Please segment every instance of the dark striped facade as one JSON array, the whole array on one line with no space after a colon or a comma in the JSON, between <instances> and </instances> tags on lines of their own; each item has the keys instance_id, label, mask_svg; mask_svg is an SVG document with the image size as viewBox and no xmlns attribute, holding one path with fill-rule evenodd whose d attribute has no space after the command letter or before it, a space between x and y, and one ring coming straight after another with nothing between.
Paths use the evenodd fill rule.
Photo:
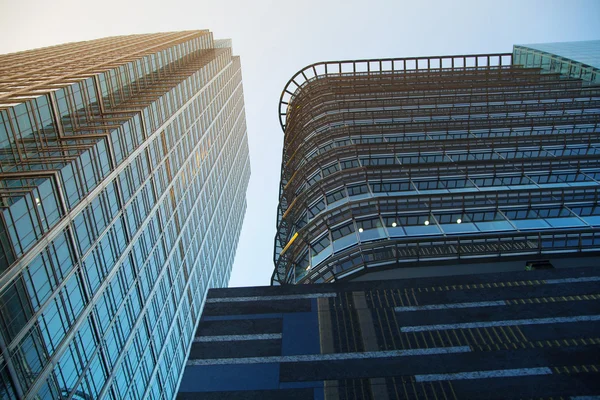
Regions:
<instances>
[{"instance_id":1,"label":"dark striped facade","mask_svg":"<svg viewBox=\"0 0 600 400\"><path fill-rule=\"evenodd\" d=\"M582 399L600 395L600 267L495 273L459 276L362 282L341 282L328 285L289 285L273 287L210 289L180 387L179 400L206 399L325 399L329 400L348 399Z\"/></svg>"},{"instance_id":2,"label":"dark striped facade","mask_svg":"<svg viewBox=\"0 0 600 400\"><path fill-rule=\"evenodd\" d=\"M275 270L272 279L274 284L331 282L342 279L353 279L367 272L422 266L516 261L515 269L523 269L527 261L596 254L600 244L598 193L600 186L600 85L543 68L515 65L511 54L478 55L314 63L297 73L287 84L280 101L280 118L285 133L274 260Z\"/></svg>"}]
</instances>

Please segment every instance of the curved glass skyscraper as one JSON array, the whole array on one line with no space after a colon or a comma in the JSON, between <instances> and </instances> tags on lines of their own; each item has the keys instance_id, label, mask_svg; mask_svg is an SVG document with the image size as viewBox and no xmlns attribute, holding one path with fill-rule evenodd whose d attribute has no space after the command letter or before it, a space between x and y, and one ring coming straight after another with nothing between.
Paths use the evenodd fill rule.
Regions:
<instances>
[{"instance_id":1,"label":"curved glass skyscraper","mask_svg":"<svg viewBox=\"0 0 600 400\"><path fill-rule=\"evenodd\" d=\"M173 398L208 288L227 286L245 208L245 194L250 172L239 57L233 57L229 41L215 41L208 30L115 37L70 44L0 56L0 397L4 399L110 398L115 399Z\"/></svg>"},{"instance_id":2,"label":"curved glass skyscraper","mask_svg":"<svg viewBox=\"0 0 600 400\"><path fill-rule=\"evenodd\" d=\"M600 243L600 208L597 203L600 186L600 87L591 75L586 79L539 65L529 64L508 54L483 54L475 55L329 62L317 63L302 69L289 81L282 94L279 113L285 135L275 248L273 284L325 282L358 278L367 272L381 279L428 266L437 268L435 276L450 268L477 271L493 265L500 270L534 268L567 262L573 265L591 263L589 256L597 256Z\"/></svg>"}]
</instances>

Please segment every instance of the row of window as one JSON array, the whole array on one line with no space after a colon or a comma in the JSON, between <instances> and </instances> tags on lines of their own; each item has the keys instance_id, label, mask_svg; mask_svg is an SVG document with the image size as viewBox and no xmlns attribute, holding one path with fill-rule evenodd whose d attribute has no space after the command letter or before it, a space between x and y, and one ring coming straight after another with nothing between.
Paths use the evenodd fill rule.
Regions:
<instances>
[{"instance_id":1,"label":"row of window","mask_svg":"<svg viewBox=\"0 0 600 400\"><path fill-rule=\"evenodd\" d=\"M345 90L343 106L348 108L340 108L339 98L330 94L332 82L325 82L318 102L301 103L291 110L295 111L290 116L290 124L311 122L320 110L330 110L318 115L330 115L342 112L366 112L372 110L410 110L443 107L497 107L495 108L523 105L523 109L538 108L560 103L569 103L590 100L590 97L584 95L565 100L563 93L550 89L554 88L578 87L571 81L559 81L557 77L549 75L538 75L537 70L520 70L520 75L512 75L498 74L493 77L488 74L483 81L477 78L482 76L482 69L472 74L466 74L458 78L452 74L437 74L429 81L421 74L417 80L411 80L411 91L393 91L405 83L397 82L395 86L386 81L387 90L366 93L362 91L355 92ZM473 81L481 85L472 85L467 89L463 85L474 77ZM442 86L443 81L453 83L455 88ZM537 84L532 85L531 76L536 74ZM496 90L490 92L488 84L495 84ZM372 75L367 79L372 81L379 78ZM523 84L530 86L525 89ZM356 80L352 84L359 84ZM400 77L406 77L403 73ZM364 106L367 102L369 107Z\"/></svg>"},{"instance_id":2,"label":"row of window","mask_svg":"<svg viewBox=\"0 0 600 400\"><path fill-rule=\"evenodd\" d=\"M390 196L444 193L457 193L487 191L536 189L543 188L564 188L584 186L596 187L600 178L600 170L593 170L578 171L533 172L520 175L478 175L470 177L448 177L378 181L367 183L350 184L326 193L325 197L321 196L306 207L306 212L302 212L300 218L295 220L296 229L300 229L307 223L322 212L336 207L346 202L381 196Z\"/></svg>"},{"instance_id":3,"label":"row of window","mask_svg":"<svg viewBox=\"0 0 600 400\"><path fill-rule=\"evenodd\" d=\"M366 155L351 159L339 160L320 168L316 172L312 172L306 182L301 184L295 191L297 196L320 180L338 171L366 166L411 165L425 163L452 163L470 161L523 159L546 157L588 156L600 154L600 147L594 147L583 145L575 145L553 148L547 147L541 148L531 148L459 151L416 153L404 153L392 155Z\"/></svg>"},{"instance_id":4,"label":"row of window","mask_svg":"<svg viewBox=\"0 0 600 400\"><path fill-rule=\"evenodd\" d=\"M586 109L584 114L572 114L561 111L548 112L543 115L522 115L518 113L507 113L441 116L435 117L428 116L409 118L366 118L341 121L336 120L319 126L303 139L307 141L319 135L325 135L333 130L340 129L360 130L375 126L379 126L385 128L399 125L419 130L430 128L434 130L441 126L450 124L454 130L476 129L509 124L514 125L528 125L537 119L537 124L548 126L558 124L572 124L576 118L591 121L600 113L600 108Z\"/></svg>"},{"instance_id":5,"label":"row of window","mask_svg":"<svg viewBox=\"0 0 600 400\"><path fill-rule=\"evenodd\" d=\"M303 257L305 265L301 263L304 268L316 266L332 254L357 244L375 240L417 236L479 233L524 230L540 230L556 228L578 228L590 226L600 226L600 205L596 204L579 205L565 207L504 207L497 209L476 211L417 213L411 213L379 216L368 218L357 217L351 221L332 228L323 236L311 243L307 255ZM295 250L296 254L302 250Z\"/></svg>"},{"instance_id":6,"label":"row of window","mask_svg":"<svg viewBox=\"0 0 600 400\"><path fill-rule=\"evenodd\" d=\"M485 238L476 235L472 236L462 236L459 242L451 236L442 237L438 236L418 243L410 242L399 242L381 246L358 248L342 256L336 255L330 259L329 247L324 247L321 253L325 252L327 256L319 261L321 264L314 264L315 258L310 256L310 252L305 252L302 256L296 257L293 263L294 267L287 270L287 279L291 282L299 283L310 274L310 282L318 283L331 280L335 276L340 279L361 269L365 265L372 267L399 262L413 264L420 260L431 259L435 260L448 259L454 259L458 256L467 256L473 258L515 254L536 254L540 251L548 253L586 251L592 251L600 247L600 235L593 233L583 233L576 231L561 233L541 233L527 236L527 232L522 232L523 236L513 234L502 237L492 236Z\"/></svg>"},{"instance_id":7,"label":"row of window","mask_svg":"<svg viewBox=\"0 0 600 400\"><path fill-rule=\"evenodd\" d=\"M392 143L416 141L445 140L468 139L483 139L503 137L514 137L548 135L592 133L596 131L595 125L588 125L583 124L577 125L554 127L548 127L487 129L456 131L409 132L396 134L362 135L351 136L348 138L342 138L327 142L321 145L315 150L310 151L307 156L302 158L299 163L297 169L302 166L313 158L326 152L335 147L343 147L355 144L365 144Z\"/></svg>"},{"instance_id":8,"label":"row of window","mask_svg":"<svg viewBox=\"0 0 600 400\"><path fill-rule=\"evenodd\" d=\"M552 116L595 114L600 110L594 108L595 104L588 99L584 102L577 102L575 98L568 102L558 102L554 99L544 101L540 100L536 103L507 104L503 102L489 102L479 103L473 98L467 103L441 104L422 104L411 106L399 105L402 100L398 99L390 105L379 105L377 101L362 102L360 108L342 108L333 106L330 110L311 116L310 120L304 121L305 126L317 122L321 119L343 116L344 119L355 121L364 118L372 118L378 121L377 115L399 115L392 119L397 122L410 122L447 121L456 119L507 118L534 118ZM319 104L319 111L323 111L323 105Z\"/></svg>"}]
</instances>

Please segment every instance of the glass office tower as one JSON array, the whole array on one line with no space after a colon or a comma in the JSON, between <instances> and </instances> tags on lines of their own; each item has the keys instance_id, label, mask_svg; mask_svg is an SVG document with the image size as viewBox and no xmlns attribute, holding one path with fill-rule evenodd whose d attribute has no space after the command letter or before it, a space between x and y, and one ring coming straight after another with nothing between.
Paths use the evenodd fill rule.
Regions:
<instances>
[{"instance_id":1,"label":"glass office tower","mask_svg":"<svg viewBox=\"0 0 600 400\"><path fill-rule=\"evenodd\" d=\"M529 67L537 67L549 72L556 72L574 78L579 78L591 82L600 83L600 40L592 41L568 42L535 44L515 45L513 51L515 64L519 64Z\"/></svg>"},{"instance_id":2,"label":"glass office tower","mask_svg":"<svg viewBox=\"0 0 600 400\"><path fill-rule=\"evenodd\" d=\"M182 32L123 36L69 44L0 56L0 396L4 399L109 398L118 399L173 398L208 289L227 285L246 205L245 194L250 172L239 57L232 56L230 41L215 41L209 31Z\"/></svg>"},{"instance_id":3,"label":"glass office tower","mask_svg":"<svg viewBox=\"0 0 600 400\"><path fill-rule=\"evenodd\" d=\"M279 115L285 133L272 284L333 282L342 279L377 279L549 267L560 265L581 266L597 264L600 245L600 210L598 199L600 184L600 85L595 81L554 69L545 70L539 65L525 65L517 46L514 54L493 54L324 62L309 65L291 78L281 95ZM598 50L598 42L586 45Z\"/></svg>"}]
</instances>

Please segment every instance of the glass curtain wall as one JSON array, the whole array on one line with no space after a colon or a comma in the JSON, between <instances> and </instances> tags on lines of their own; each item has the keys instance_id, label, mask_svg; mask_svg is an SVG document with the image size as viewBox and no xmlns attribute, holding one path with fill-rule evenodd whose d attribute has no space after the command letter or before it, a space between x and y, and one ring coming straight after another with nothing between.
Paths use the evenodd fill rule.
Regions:
<instances>
[{"instance_id":1,"label":"glass curtain wall","mask_svg":"<svg viewBox=\"0 0 600 400\"><path fill-rule=\"evenodd\" d=\"M0 248L0 397L9 399L104 398L122 399L173 398L208 288L227 286L245 208L245 192L250 174L239 57L232 56L229 41L215 41L207 30L107 38L0 56Z\"/></svg>"}]
</instances>

